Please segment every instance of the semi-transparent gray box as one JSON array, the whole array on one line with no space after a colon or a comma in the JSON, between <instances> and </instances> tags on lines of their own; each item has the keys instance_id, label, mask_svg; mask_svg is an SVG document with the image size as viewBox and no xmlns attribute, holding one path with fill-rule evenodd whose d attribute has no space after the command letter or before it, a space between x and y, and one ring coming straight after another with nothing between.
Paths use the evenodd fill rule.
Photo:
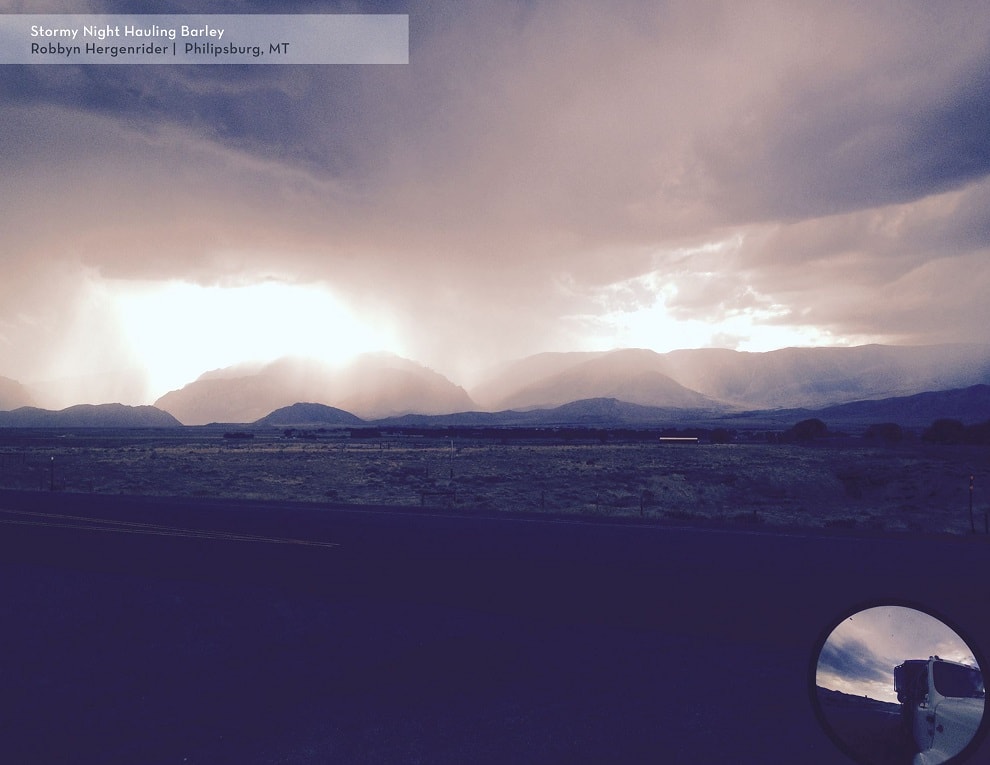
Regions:
<instances>
[{"instance_id":1,"label":"semi-transparent gray box","mask_svg":"<svg viewBox=\"0 0 990 765\"><path fill-rule=\"evenodd\" d=\"M408 64L408 15L400 14L188 14L152 15L0 14L0 64Z\"/></svg>"}]
</instances>

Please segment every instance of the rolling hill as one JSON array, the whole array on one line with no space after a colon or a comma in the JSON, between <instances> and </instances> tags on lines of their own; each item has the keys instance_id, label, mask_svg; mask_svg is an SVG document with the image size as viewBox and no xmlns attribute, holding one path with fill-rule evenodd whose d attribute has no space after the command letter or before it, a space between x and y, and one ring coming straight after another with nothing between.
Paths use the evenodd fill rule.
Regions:
<instances>
[{"instance_id":1,"label":"rolling hill","mask_svg":"<svg viewBox=\"0 0 990 765\"><path fill-rule=\"evenodd\" d=\"M908 426L920 426L929 425L937 419L957 419L968 425L990 421L990 385L981 384L961 389L927 392L910 396L889 398L880 400L851 402L821 409L818 416L824 419L828 418L847 423L870 423L893 422Z\"/></svg>"},{"instance_id":2,"label":"rolling hill","mask_svg":"<svg viewBox=\"0 0 990 765\"><path fill-rule=\"evenodd\" d=\"M0 427L38 427L61 428L75 427L124 428L147 428L180 427L181 423L170 414L151 406L128 406L120 404L103 404L95 405L83 404L56 411L29 407L23 407L10 411L0 412Z\"/></svg>"},{"instance_id":3,"label":"rolling hill","mask_svg":"<svg viewBox=\"0 0 990 765\"><path fill-rule=\"evenodd\" d=\"M556 407L490 412L474 411L432 416L413 414L376 420L369 424L382 427L455 427L478 428L576 426L596 427L637 426L661 426L687 417L703 422L708 415L707 410L674 409L644 406L621 401L613 398L595 398L570 402Z\"/></svg>"},{"instance_id":4,"label":"rolling hill","mask_svg":"<svg viewBox=\"0 0 990 765\"><path fill-rule=\"evenodd\" d=\"M185 424L191 425L215 422L244 423L255 422L276 410L301 402L313 402L347 411L365 419L410 413L439 414L468 410L477 407L464 390L441 375L417 363L389 354L366 354L345 367L332 367L306 359L284 358L256 369L242 367L226 372L217 369L178 390L167 393L156 401L155 406L169 412Z\"/></svg>"},{"instance_id":5,"label":"rolling hill","mask_svg":"<svg viewBox=\"0 0 990 765\"><path fill-rule=\"evenodd\" d=\"M365 424L365 421L346 411L321 404L309 403L297 403L279 409L256 421L254 425L262 426L267 425L277 427L328 427L359 426Z\"/></svg>"}]
</instances>

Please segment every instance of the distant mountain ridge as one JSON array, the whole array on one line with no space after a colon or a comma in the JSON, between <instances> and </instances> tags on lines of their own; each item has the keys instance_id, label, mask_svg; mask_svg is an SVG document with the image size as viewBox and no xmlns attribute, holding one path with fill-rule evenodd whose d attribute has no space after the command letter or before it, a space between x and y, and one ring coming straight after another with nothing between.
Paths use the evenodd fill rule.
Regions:
<instances>
[{"instance_id":1,"label":"distant mountain ridge","mask_svg":"<svg viewBox=\"0 0 990 765\"><path fill-rule=\"evenodd\" d=\"M151 406L128 406L120 404L101 404L97 405L83 404L56 411L29 407L22 407L9 411L0 411L0 427L60 427L140 428L181 427L182 423L166 412Z\"/></svg>"},{"instance_id":2,"label":"distant mountain ridge","mask_svg":"<svg viewBox=\"0 0 990 765\"><path fill-rule=\"evenodd\" d=\"M968 424L974 424L990 420L990 385L982 384L960 389L926 392L911 396L895 397L874 401L857 401L820 409L819 417L832 418L846 422L858 421L864 423L896 422L905 425L927 425L938 419L956 419Z\"/></svg>"},{"instance_id":3,"label":"distant mountain ridge","mask_svg":"<svg viewBox=\"0 0 990 765\"><path fill-rule=\"evenodd\" d=\"M608 427L653 427L673 424L777 427L813 416L832 424L849 426L893 422L910 427L926 426L941 418L957 419L967 424L990 421L990 385L981 384L960 389L927 392L911 396L859 401L817 409L804 408L761 410L726 414L706 409L650 407L610 398L597 398L575 401L555 407L494 412L468 411L435 415L411 414L366 420L344 410L320 404L299 402L274 411L252 423L257 426L288 427L539 427L565 426ZM179 427L183 424L171 415L154 406L80 405L57 411L26 407L0 412L0 427L118 427Z\"/></svg>"},{"instance_id":4,"label":"distant mountain ridge","mask_svg":"<svg viewBox=\"0 0 990 765\"><path fill-rule=\"evenodd\" d=\"M820 409L789 409L755 410L727 414L704 409L650 407L608 398L586 399L548 408L492 412L470 411L436 415L411 414L368 420L330 406L302 402L278 409L252 423L256 426L311 428L327 427L494 428L529 427L647 427L674 426L782 429L802 419L818 417L831 426L845 427L894 422L907 427L924 427L941 418L957 419L968 425L990 421L990 385L981 384L962 389L928 392L912 396L853 402ZM0 427L77 427L114 428L181 427L182 423L167 413L150 406L130 407L119 404L81 405L58 411L27 407L0 413Z\"/></svg>"},{"instance_id":5,"label":"distant mountain ridge","mask_svg":"<svg viewBox=\"0 0 990 765\"><path fill-rule=\"evenodd\" d=\"M643 406L608 398L587 399L549 408L490 412L475 411L431 416L414 414L372 421L367 424L386 427L526 427L540 426L639 427L675 426L785 429L799 420L815 417L840 428L894 422L907 427L922 428L941 418L956 419L968 425L990 421L990 385L982 384L961 389L928 392L912 396L860 401L818 409L806 408L773 409L726 413L704 409L686 409Z\"/></svg>"},{"instance_id":6,"label":"distant mountain ridge","mask_svg":"<svg viewBox=\"0 0 990 765\"><path fill-rule=\"evenodd\" d=\"M471 392L491 409L523 408L545 406L583 398L610 397L650 406L711 406L736 411L781 408L817 408L866 399L876 399L990 383L990 346L970 344L934 346L888 346L872 345L847 348L789 348L761 353L714 349L678 350L663 354L643 349L624 349L603 353L546 354L505 365Z\"/></svg>"},{"instance_id":7,"label":"distant mountain ridge","mask_svg":"<svg viewBox=\"0 0 990 765\"><path fill-rule=\"evenodd\" d=\"M284 358L268 363L247 363L207 372L190 383L159 398L154 405L187 425L218 423L254 423L276 411L303 402L332 407L366 421L415 415L432 416L488 412L495 413L552 410L571 403L607 400L710 420L759 411L764 413L811 410L854 404L864 411L882 411L861 403L990 384L990 344L927 346L862 346L847 348L789 348L761 353L716 349L689 349L660 353L644 349L622 349L605 352L543 353L498 366L469 393L442 375L418 363L390 354L364 354L345 366L333 367L307 358ZM0 380L0 396L20 404L31 391L14 382ZM896 412L913 405L920 419L928 410L922 402L891 404L890 420L898 419ZM942 411L956 411L948 401L931 400ZM838 414L853 417L855 407Z\"/></svg>"},{"instance_id":8,"label":"distant mountain ridge","mask_svg":"<svg viewBox=\"0 0 990 765\"><path fill-rule=\"evenodd\" d=\"M155 406L171 413L184 424L193 425L215 422L252 423L279 409L301 402L310 402L334 407L365 419L410 413L439 414L469 410L477 407L465 391L440 374L417 363L391 354L365 354L344 367L334 367L308 359L284 358L256 368L244 364L230 370L215 370L178 390L167 393L155 402Z\"/></svg>"},{"instance_id":9,"label":"distant mountain ridge","mask_svg":"<svg viewBox=\"0 0 990 765\"><path fill-rule=\"evenodd\" d=\"M762 353L725 352L716 349L684 350L664 354L675 378L684 385L730 404L747 408L822 407L859 400L886 398L923 392L961 388L990 381L990 345L961 344L933 346L893 346L871 345L843 348L788 348Z\"/></svg>"},{"instance_id":10,"label":"distant mountain ridge","mask_svg":"<svg viewBox=\"0 0 990 765\"><path fill-rule=\"evenodd\" d=\"M704 410L690 410L643 406L610 398L596 398L570 402L556 407L522 410L505 410L497 412L485 412L475 411L432 416L412 414L371 421L371 425L382 427L513 427L584 426L592 427L637 426L656 426L671 422L672 418L696 417L703 420L708 412Z\"/></svg>"},{"instance_id":11,"label":"distant mountain ridge","mask_svg":"<svg viewBox=\"0 0 990 765\"><path fill-rule=\"evenodd\" d=\"M629 349L584 359L578 364L529 383L499 401L499 409L546 408L594 398L614 399L643 406L690 409L725 409L725 404L704 394L681 385L664 368L663 357L651 351Z\"/></svg>"}]
</instances>

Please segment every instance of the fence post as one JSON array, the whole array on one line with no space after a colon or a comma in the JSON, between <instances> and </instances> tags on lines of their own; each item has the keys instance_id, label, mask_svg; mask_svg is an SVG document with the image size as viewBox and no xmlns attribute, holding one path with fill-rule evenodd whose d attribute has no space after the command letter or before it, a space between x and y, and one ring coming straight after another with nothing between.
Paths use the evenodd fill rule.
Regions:
<instances>
[{"instance_id":1,"label":"fence post","mask_svg":"<svg viewBox=\"0 0 990 765\"><path fill-rule=\"evenodd\" d=\"M973 509L974 476L975 475L970 474L969 491L969 512L971 524L971 533L975 534L976 533Z\"/></svg>"}]
</instances>

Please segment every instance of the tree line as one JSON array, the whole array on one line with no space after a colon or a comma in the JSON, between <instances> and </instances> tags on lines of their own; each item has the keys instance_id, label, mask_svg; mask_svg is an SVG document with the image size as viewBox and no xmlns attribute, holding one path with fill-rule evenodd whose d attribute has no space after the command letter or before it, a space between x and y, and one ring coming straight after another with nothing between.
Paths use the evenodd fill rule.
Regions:
<instances>
[{"instance_id":1,"label":"tree line","mask_svg":"<svg viewBox=\"0 0 990 765\"><path fill-rule=\"evenodd\" d=\"M947 418L939 418L921 432L921 441L936 444L955 444L986 445L990 444L990 421L968 425L957 419ZM777 440L784 442L807 442L834 436L839 434L831 433L826 424L818 418L810 418L799 422L780 434ZM892 443L901 442L906 436L905 430L899 424L892 422L870 424L862 436L867 439Z\"/></svg>"}]
</instances>

